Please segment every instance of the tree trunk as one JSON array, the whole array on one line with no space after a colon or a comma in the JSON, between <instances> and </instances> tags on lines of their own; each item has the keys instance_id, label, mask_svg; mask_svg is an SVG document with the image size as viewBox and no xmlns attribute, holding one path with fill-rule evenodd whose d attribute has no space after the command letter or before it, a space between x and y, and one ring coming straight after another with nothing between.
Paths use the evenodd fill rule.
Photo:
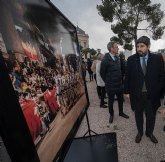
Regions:
<instances>
[{"instance_id":1,"label":"tree trunk","mask_svg":"<svg viewBox=\"0 0 165 162\"><path fill-rule=\"evenodd\" d=\"M135 34L134 39L135 45L135 49L137 53L136 43L137 41L137 34Z\"/></svg>"}]
</instances>

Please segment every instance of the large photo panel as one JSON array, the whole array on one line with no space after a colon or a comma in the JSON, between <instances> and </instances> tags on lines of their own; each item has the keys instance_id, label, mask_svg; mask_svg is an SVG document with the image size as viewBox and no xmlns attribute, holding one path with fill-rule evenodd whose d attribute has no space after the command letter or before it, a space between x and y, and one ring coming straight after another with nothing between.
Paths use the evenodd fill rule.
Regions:
<instances>
[{"instance_id":1,"label":"large photo panel","mask_svg":"<svg viewBox=\"0 0 165 162\"><path fill-rule=\"evenodd\" d=\"M0 47L13 87L29 129L31 136L36 147L37 152L41 162L49 162L53 160L63 144L76 122L80 115L84 111L87 106L87 98L85 92L85 86L82 77L81 64L81 60L78 48L76 30L74 26L54 7L48 2L44 0L7 0L9 1L2 0L0 6L1 13L0 16Z\"/></svg>"}]
</instances>

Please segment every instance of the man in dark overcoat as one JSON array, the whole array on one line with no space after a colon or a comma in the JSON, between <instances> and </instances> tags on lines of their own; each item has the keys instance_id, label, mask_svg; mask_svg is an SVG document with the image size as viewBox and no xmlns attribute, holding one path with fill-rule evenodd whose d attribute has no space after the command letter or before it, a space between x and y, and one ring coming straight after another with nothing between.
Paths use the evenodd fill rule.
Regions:
<instances>
[{"instance_id":1,"label":"man in dark overcoat","mask_svg":"<svg viewBox=\"0 0 165 162\"><path fill-rule=\"evenodd\" d=\"M142 36L137 40L136 45L136 49L137 53L129 57L127 61L127 67L125 81L125 93L130 95L125 95L130 98L131 106L135 114L136 125L137 127L138 133L135 139L135 143L140 143L141 140L143 135L143 112L145 112L146 120L146 128L145 135L150 138L150 140L154 143L158 143L158 141L154 135L153 134L155 123L156 116L156 112L160 105L160 93L162 86L163 88L164 80L165 76L163 67L163 63L160 57L160 56L151 53L149 49L150 49L150 40L147 36Z\"/></svg>"},{"instance_id":2,"label":"man in dark overcoat","mask_svg":"<svg viewBox=\"0 0 165 162\"><path fill-rule=\"evenodd\" d=\"M124 113L123 110L123 86L121 69L121 65L120 60L118 56L118 52L119 48L118 49L118 44L114 42L109 42L107 45L108 53L106 53L101 63L100 72L100 74L102 78L105 83L105 88L108 95L108 104L110 116L109 121L109 123L113 123L114 113L113 105L114 101L114 96L116 95L117 97L119 109L119 116L123 117L127 119L130 117Z\"/></svg>"}]
</instances>

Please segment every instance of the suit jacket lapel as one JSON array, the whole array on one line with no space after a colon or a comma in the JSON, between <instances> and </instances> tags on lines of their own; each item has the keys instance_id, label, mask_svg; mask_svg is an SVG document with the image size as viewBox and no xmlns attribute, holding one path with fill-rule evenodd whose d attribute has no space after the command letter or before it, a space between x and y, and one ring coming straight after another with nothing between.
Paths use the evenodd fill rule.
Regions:
<instances>
[{"instance_id":1,"label":"suit jacket lapel","mask_svg":"<svg viewBox=\"0 0 165 162\"><path fill-rule=\"evenodd\" d=\"M138 72L142 75L144 76L143 70L141 66L140 60L140 56L139 58L138 53L136 59L136 64Z\"/></svg>"},{"instance_id":2,"label":"suit jacket lapel","mask_svg":"<svg viewBox=\"0 0 165 162\"><path fill-rule=\"evenodd\" d=\"M110 61L114 61L108 52L107 54L106 54L108 58Z\"/></svg>"},{"instance_id":3,"label":"suit jacket lapel","mask_svg":"<svg viewBox=\"0 0 165 162\"><path fill-rule=\"evenodd\" d=\"M152 55L149 53L147 62L146 75L148 75L149 71L151 68L150 67L152 64Z\"/></svg>"}]
</instances>

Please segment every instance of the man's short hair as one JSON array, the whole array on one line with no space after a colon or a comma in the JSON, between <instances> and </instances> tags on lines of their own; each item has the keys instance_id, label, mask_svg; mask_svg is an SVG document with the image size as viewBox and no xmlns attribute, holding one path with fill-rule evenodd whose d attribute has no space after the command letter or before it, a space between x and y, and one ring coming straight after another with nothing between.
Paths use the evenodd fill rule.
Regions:
<instances>
[{"instance_id":1,"label":"man's short hair","mask_svg":"<svg viewBox=\"0 0 165 162\"><path fill-rule=\"evenodd\" d=\"M150 40L147 36L143 36L139 38L136 42L136 44L140 43L144 43L147 47L150 45Z\"/></svg>"},{"instance_id":2,"label":"man's short hair","mask_svg":"<svg viewBox=\"0 0 165 162\"><path fill-rule=\"evenodd\" d=\"M116 42L112 41L107 44L107 49L109 50L113 47Z\"/></svg>"}]
</instances>

